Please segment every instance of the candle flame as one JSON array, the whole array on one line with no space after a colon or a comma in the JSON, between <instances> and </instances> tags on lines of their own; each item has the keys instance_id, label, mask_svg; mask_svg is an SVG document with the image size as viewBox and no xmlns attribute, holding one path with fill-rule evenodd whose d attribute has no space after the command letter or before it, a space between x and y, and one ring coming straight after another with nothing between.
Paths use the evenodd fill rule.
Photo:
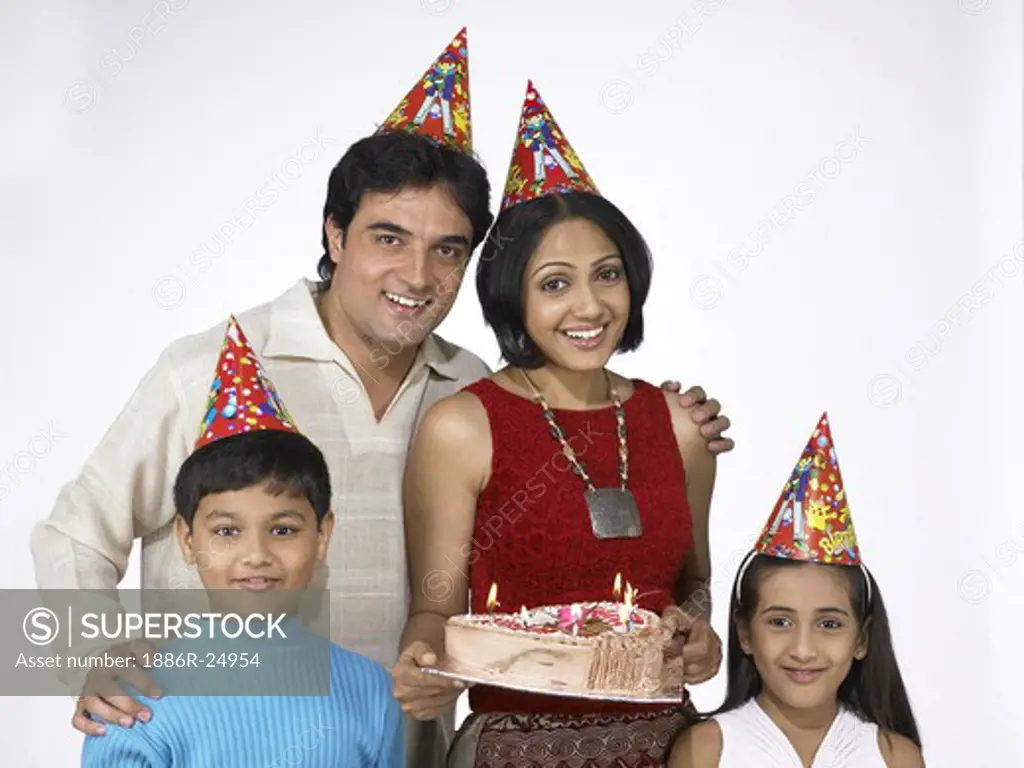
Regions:
<instances>
[{"instance_id":1,"label":"candle flame","mask_svg":"<svg viewBox=\"0 0 1024 768\"><path fill-rule=\"evenodd\" d=\"M614 580L613 590L613 594L616 599L617 600L621 598L622 590L622 577L621 573L617 573Z\"/></svg>"},{"instance_id":2,"label":"candle flame","mask_svg":"<svg viewBox=\"0 0 1024 768\"><path fill-rule=\"evenodd\" d=\"M493 612L496 607L501 606L497 599L497 585L495 581L490 588L486 604L488 612Z\"/></svg>"},{"instance_id":3,"label":"candle flame","mask_svg":"<svg viewBox=\"0 0 1024 768\"><path fill-rule=\"evenodd\" d=\"M627 581L623 601L619 607L619 615L623 624L629 625L630 623L637 594L637 590Z\"/></svg>"}]
</instances>

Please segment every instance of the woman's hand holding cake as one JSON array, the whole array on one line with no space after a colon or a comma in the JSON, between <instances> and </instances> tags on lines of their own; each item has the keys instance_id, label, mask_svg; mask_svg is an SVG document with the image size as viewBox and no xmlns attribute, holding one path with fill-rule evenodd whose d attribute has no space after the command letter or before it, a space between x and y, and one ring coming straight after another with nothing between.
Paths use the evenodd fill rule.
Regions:
<instances>
[{"instance_id":1,"label":"woman's hand holding cake","mask_svg":"<svg viewBox=\"0 0 1024 768\"><path fill-rule=\"evenodd\" d=\"M683 678L686 684L698 684L713 678L718 672L722 659L722 643L705 615L693 618L677 605L670 605L661 613L662 627L669 635L666 650L666 662L682 656Z\"/></svg>"},{"instance_id":2,"label":"woman's hand holding cake","mask_svg":"<svg viewBox=\"0 0 1024 768\"><path fill-rule=\"evenodd\" d=\"M713 678L718 672L722 659L722 645L720 639L706 618L701 617L694 621L686 635L682 649L684 680L687 684L698 684Z\"/></svg>"},{"instance_id":3,"label":"woman's hand holding cake","mask_svg":"<svg viewBox=\"0 0 1024 768\"><path fill-rule=\"evenodd\" d=\"M422 720L429 720L451 709L458 697L466 687L462 682L428 674L422 671L422 667L433 667L438 661L438 657L428 644L422 641L415 641L404 649L392 670L392 676L395 682L394 695L401 705L404 713Z\"/></svg>"}]
</instances>

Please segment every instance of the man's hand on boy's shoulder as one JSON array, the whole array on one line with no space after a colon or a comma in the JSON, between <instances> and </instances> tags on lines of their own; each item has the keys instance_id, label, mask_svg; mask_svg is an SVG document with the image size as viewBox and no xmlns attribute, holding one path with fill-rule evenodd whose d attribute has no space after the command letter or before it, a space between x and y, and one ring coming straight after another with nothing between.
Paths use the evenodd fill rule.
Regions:
<instances>
[{"instance_id":1,"label":"man's hand on boy's shoulder","mask_svg":"<svg viewBox=\"0 0 1024 768\"><path fill-rule=\"evenodd\" d=\"M86 677L82 693L78 698L72 724L78 730L88 735L103 736L105 732L104 721L130 727L137 719L147 723L152 714L143 704L128 694L120 684L123 681L150 698L160 698L161 692L155 683L142 669L147 656L151 657L157 650L146 641L134 641L103 650L97 654L113 659L132 658L134 666L118 668L116 663L92 668Z\"/></svg>"},{"instance_id":2,"label":"man's hand on boy's shoulder","mask_svg":"<svg viewBox=\"0 0 1024 768\"><path fill-rule=\"evenodd\" d=\"M162 743L159 736L155 737L152 731L148 731L140 723L132 727L113 726L105 736L87 736L83 742L80 765L85 768L161 768L172 764L172 759L166 744Z\"/></svg>"},{"instance_id":3,"label":"man's hand on boy's shoulder","mask_svg":"<svg viewBox=\"0 0 1024 768\"><path fill-rule=\"evenodd\" d=\"M708 451L716 455L731 451L735 446L734 440L723 435L731 426L731 420L726 416L721 414L721 403L715 398L708 399L705 390L697 384L680 393L681 385L678 381L671 380L661 383L662 390L679 393L679 404L688 409L692 408L690 415L693 421L700 426L701 434L707 442Z\"/></svg>"}]
</instances>

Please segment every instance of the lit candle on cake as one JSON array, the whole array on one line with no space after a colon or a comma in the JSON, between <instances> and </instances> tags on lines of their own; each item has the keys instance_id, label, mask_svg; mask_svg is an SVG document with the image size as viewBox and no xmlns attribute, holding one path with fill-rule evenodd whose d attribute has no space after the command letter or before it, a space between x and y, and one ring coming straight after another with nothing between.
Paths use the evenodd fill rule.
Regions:
<instances>
[{"instance_id":1,"label":"lit candle on cake","mask_svg":"<svg viewBox=\"0 0 1024 768\"><path fill-rule=\"evenodd\" d=\"M619 607L619 613L621 621L626 627L628 632L632 630L632 617L637 591L627 580L624 596L624 600Z\"/></svg>"},{"instance_id":2,"label":"lit candle on cake","mask_svg":"<svg viewBox=\"0 0 1024 768\"><path fill-rule=\"evenodd\" d=\"M489 592L486 604L487 609L489 613L494 613L495 608L501 606L497 599L497 586L496 582L493 582Z\"/></svg>"},{"instance_id":3,"label":"lit candle on cake","mask_svg":"<svg viewBox=\"0 0 1024 768\"><path fill-rule=\"evenodd\" d=\"M622 578L621 573L617 573L614 580L613 589L613 595L616 601L618 601L621 599L622 591Z\"/></svg>"}]
</instances>

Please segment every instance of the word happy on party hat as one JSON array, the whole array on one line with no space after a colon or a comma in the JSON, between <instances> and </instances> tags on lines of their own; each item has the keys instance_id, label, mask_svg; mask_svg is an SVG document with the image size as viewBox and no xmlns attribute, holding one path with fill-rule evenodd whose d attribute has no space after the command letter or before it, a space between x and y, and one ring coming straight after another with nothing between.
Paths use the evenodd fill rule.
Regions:
<instances>
[{"instance_id":1,"label":"word happy on party hat","mask_svg":"<svg viewBox=\"0 0 1024 768\"><path fill-rule=\"evenodd\" d=\"M519 123L512 157L499 213L514 205L548 195L575 192L599 193L594 183L533 84L529 80Z\"/></svg>"},{"instance_id":2,"label":"word happy on party hat","mask_svg":"<svg viewBox=\"0 0 1024 768\"><path fill-rule=\"evenodd\" d=\"M781 494L755 548L758 553L785 559L844 565L861 565L861 557L826 413L823 413L814 431Z\"/></svg>"},{"instance_id":3,"label":"word happy on party hat","mask_svg":"<svg viewBox=\"0 0 1024 768\"><path fill-rule=\"evenodd\" d=\"M265 373L236 319L232 315L229 319L216 368L215 377L209 391L206 410L195 449L222 438L259 430L278 430L298 433L297 428L280 399L273 384Z\"/></svg>"},{"instance_id":4,"label":"word happy on party hat","mask_svg":"<svg viewBox=\"0 0 1024 768\"><path fill-rule=\"evenodd\" d=\"M421 77L416 84L381 125L378 132L406 132L424 136L446 147L470 154L472 150L467 31L464 27Z\"/></svg>"}]
</instances>

